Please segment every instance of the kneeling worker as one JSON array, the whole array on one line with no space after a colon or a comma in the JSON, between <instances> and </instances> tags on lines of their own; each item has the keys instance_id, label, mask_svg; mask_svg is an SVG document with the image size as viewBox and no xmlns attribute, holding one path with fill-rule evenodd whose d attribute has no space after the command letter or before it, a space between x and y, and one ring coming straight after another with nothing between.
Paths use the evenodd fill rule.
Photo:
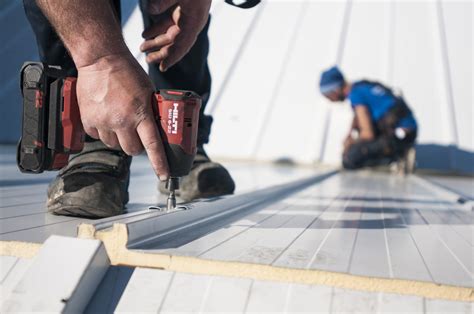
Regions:
<instances>
[{"instance_id":1,"label":"kneeling worker","mask_svg":"<svg viewBox=\"0 0 474 314\"><path fill-rule=\"evenodd\" d=\"M335 66L322 73L320 84L320 91L327 98L333 102L339 102L349 98L354 112L353 122L348 135L344 141L343 164L344 169L355 169L372 166L385 165L394 162L398 162L404 172L409 173L413 172L415 159L413 146L417 135L417 123L410 109L402 97L394 94L391 89L378 82L364 80L351 83L346 81L340 70ZM358 136L354 136L355 132Z\"/></svg>"}]
</instances>

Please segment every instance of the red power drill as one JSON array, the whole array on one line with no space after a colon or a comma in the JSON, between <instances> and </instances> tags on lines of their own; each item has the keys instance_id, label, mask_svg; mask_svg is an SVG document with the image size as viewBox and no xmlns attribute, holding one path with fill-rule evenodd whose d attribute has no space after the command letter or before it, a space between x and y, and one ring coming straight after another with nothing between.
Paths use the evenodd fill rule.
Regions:
<instances>
[{"instance_id":1,"label":"red power drill","mask_svg":"<svg viewBox=\"0 0 474 314\"><path fill-rule=\"evenodd\" d=\"M19 142L17 152L17 163L20 170L26 173L40 173L44 171L59 170L68 164L70 154L78 153L83 149L85 136L80 117L76 94L76 78L66 76L64 72L60 67L47 65L39 62L26 62L21 69L21 89L23 100L22 136ZM179 178L188 174L191 169L197 149L197 136L199 112L201 105L201 99L195 92L178 90L161 90L153 96L153 106L155 117L165 149L170 170L170 178L166 184L170 192L167 204L168 211L176 207L175 190L179 188Z\"/></svg>"}]
</instances>

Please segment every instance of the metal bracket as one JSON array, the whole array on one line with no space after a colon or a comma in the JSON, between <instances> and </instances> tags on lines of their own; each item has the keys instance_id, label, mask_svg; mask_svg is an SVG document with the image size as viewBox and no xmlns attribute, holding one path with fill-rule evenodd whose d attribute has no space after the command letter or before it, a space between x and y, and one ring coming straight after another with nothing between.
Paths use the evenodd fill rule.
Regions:
<instances>
[{"instance_id":1,"label":"metal bracket","mask_svg":"<svg viewBox=\"0 0 474 314\"><path fill-rule=\"evenodd\" d=\"M163 212L172 212L182 210L187 210L191 209L191 206L181 205L179 205L170 210L167 209L169 208L158 206L150 206L149 205L148 210L153 211L155 210Z\"/></svg>"}]
</instances>

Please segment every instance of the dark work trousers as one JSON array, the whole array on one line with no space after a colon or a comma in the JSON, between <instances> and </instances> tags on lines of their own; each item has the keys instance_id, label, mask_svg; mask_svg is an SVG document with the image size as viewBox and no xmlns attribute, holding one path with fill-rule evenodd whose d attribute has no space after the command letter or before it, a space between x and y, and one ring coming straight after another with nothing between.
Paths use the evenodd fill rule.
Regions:
<instances>
[{"instance_id":1,"label":"dark work trousers","mask_svg":"<svg viewBox=\"0 0 474 314\"><path fill-rule=\"evenodd\" d=\"M158 63L149 65L149 74L153 82L156 89L178 89L191 90L199 94L202 98L202 105L199 120L198 147L208 142L212 121L212 117L204 115L204 110L209 98L211 86L211 77L207 60L209 49L209 41L207 33L210 21L208 23L199 35L196 42L187 55L175 65L171 67L164 73L160 72ZM74 63L66 48L52 26L37 5L35 0L23 0L26 15L31 25L36 37L40 59L41 61L50 65L59 65L71 76L77 76L77 71ZM146 10L147 0L140 0L140 7L144 22L145 28L153 24L153 17ZM116 13L120 21L120 0L111 0ZM141 34L136 34L136 36L141 36Z\"/></svg>"},{"instance_id":2,"label":"dark work trousers","mask_svg":"<svg viewBox=\"0 0 474 314\"><path fill-rule=\"evenodd\" d=\"M346 169L358 169L364 167L369 167L381 165L386 165L404 156L408 149L412 147L416 138L416 131L410 131L405 138L406 139L401 140L392 135L379 135L375 140L369 141L359 141L350 146L347 151L343 156L343 167Z\"/></svg>"}]
</instances>

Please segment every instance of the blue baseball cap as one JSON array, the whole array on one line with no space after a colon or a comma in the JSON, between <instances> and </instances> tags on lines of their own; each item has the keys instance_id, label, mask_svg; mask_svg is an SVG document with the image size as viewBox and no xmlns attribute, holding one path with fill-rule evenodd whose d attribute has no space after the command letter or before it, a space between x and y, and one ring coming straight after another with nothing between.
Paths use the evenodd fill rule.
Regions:
<instances>
[{"instance_id":1,"label":"blue baseball cap","mask_svg":"<svg viewBox=\"0 0 474 314\"><path fill-rule=\"evenodd\" d=\"M325 71L321 74L320 85L320 90L322 94L327 94L343 86L343 85L345 81L344 77L342 73L337 66L334 66L329 69Z\"/></svg>"}]
</instances>

